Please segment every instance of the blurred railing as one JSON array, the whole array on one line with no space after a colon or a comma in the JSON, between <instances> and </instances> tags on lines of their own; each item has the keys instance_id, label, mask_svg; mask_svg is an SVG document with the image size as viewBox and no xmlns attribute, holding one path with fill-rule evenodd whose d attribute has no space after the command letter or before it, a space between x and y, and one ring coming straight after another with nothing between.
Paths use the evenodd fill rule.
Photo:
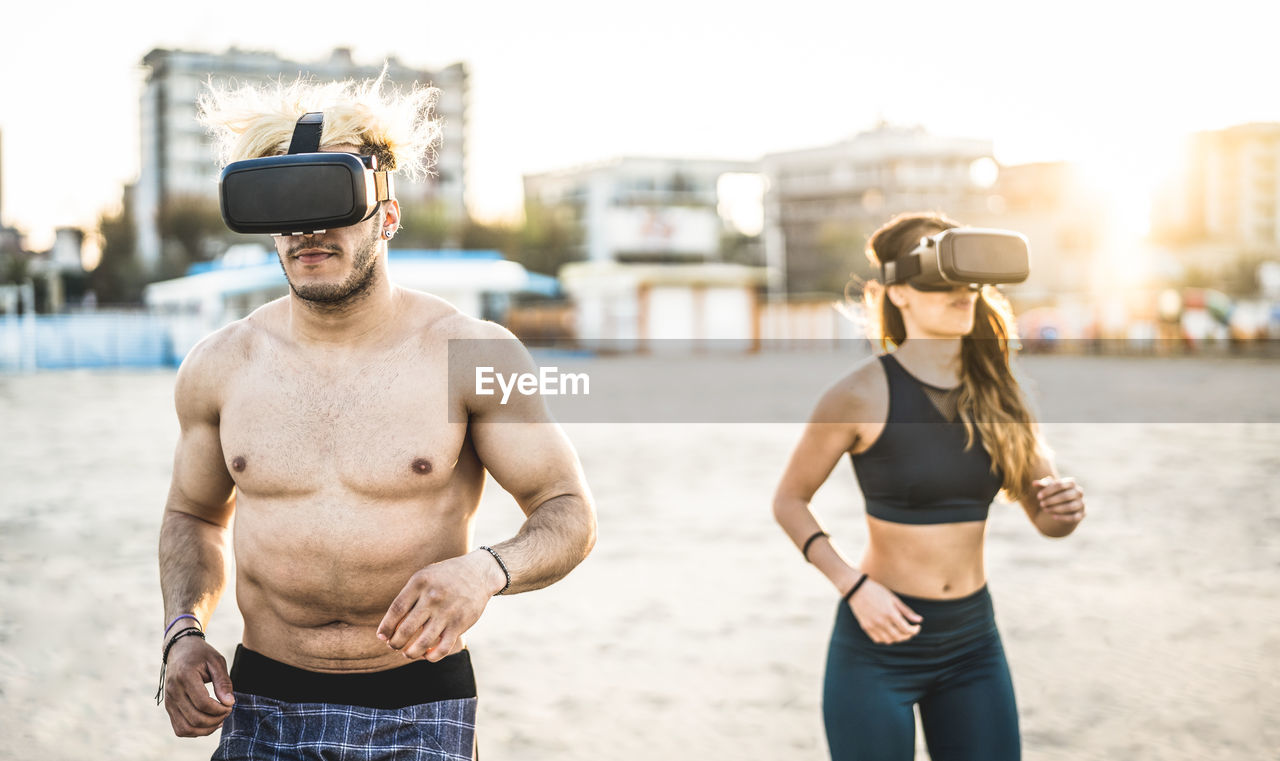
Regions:
<instances>
[{"instance_id":1,"label":"blurred railing","mask_svg":"<svg viewBox=\"0 0 1280 761\"><path fill-rule=\"evenodd\" d=\"M180 316L122 312L97 312L53 315L0 315L0 372L24 372L55 369L123 367L170 367L179 364L189 346L207 331L200 319L194 316Z\"/></svg>"},{"instance_id":2,"label":"blurred railing","mask_svg":"<svg viewBox=\"0 0 1280 761\"><path fill-rule=\"evenodd\" d=\"M0 315L0 372L28 372L74 368L151 367L176 367L194 344L218 327L196 315L106 311L52 315ZM1052 338L1024 335L1018 343L1022 352L1030 354L1087 355L1250 357L1280 359L1280 340L1231 336L1196 340L1174 333L1140 333L1121 338ZM805 303L762 303L757 314L758 334L746 344L738 343L738 351L843 351L852 346L865 347L867 342L857 322L833 307L831 300ZM580 348L575 337L573 307L556 304L512 309L503 322L526 344L539 347ZM642 349L634 340L618 344L620 353L634 353ZM692 348L728 343L704 339L687 344Z\"/></svg>"}]
</instances>

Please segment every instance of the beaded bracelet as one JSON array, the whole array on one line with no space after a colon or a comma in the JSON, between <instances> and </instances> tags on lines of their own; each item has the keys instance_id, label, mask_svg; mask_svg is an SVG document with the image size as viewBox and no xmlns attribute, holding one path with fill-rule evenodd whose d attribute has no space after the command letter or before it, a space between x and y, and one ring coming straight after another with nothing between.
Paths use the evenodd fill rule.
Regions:
<instances>
[{"instance_id":1,"label":"beaded bracelet","mask_svg":"<svg viewBox=\"0 0 1280 761\"><path fill-rule=\"evenodd\" d=\"M162 702L167 668L167 660L173 645L179 640L188 636L198 636L203 640L207 639L203 630L193 627L178 631L165 645L162 656L162 665L156 699L157 706Z\"/></svg>"},{"instance_id":2,"label":"beaded bracelet","mask_svg":"<svg viewBox=\"0 0 1280 761\"><path fill-rule=\"evenodd\" d=\"M496 592L494 596L501 595L509 589L511 582L511 575L505 563L495 550L488 546L481 546L480 548L490 553L497 562L502 570L506 578L506 582L503 588Z\"/></svg>"},{"instance_id":3,"label":"beaded bracelet","mask_svg":"<svg viewBox=\"0 0 1280 761\"><path fill-rule=\"evenodd\" d=\"M823 531L818 531L808 538L805 542L802 549L802 555L807 562L811 562L807 556L808 551L813 542L820 538L825 537L829 538L829 534Z\"/></svg>"}]
</instances>

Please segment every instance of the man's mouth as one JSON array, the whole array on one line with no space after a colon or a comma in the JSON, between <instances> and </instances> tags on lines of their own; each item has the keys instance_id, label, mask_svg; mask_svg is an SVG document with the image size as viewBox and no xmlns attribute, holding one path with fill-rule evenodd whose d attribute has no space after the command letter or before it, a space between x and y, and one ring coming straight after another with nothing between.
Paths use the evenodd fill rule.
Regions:
<instances>
[{"instance_id":1,"label":"man's mouth","mask_svg":"<svg viewBox=\"0 0 1280 761\"><path fill-rule=\"evenodd\" d=\"M334 252L322 249L312 248L308 248L299 250L292 255L293 258L305 264L315 264L325 260L336 254Z\"/></svg>"}]
</instances>

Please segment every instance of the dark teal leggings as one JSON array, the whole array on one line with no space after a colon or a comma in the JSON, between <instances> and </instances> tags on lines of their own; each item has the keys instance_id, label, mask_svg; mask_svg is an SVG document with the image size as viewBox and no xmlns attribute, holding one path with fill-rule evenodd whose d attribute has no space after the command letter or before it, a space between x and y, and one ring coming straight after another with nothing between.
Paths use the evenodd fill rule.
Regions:
<instances>
[{"instance_id":1,"label":"dark teal leggings","mask_svg":"<svg viewBox=\"0 0 1280 761\"><path fill-rule=\"evenodd\" d=\"M918 703L926 742L932 761L1019 761L1020 735L1012 682L994 617L990 593L985 585L977 593L955 600L936 600L897 595L923 618L920 633L903 643L875 644L861 628L846 603L839 606L828 655L823 704L826 730L832 761L913 761L916 725L912 707Z\"/></svg>"}]
</instances>

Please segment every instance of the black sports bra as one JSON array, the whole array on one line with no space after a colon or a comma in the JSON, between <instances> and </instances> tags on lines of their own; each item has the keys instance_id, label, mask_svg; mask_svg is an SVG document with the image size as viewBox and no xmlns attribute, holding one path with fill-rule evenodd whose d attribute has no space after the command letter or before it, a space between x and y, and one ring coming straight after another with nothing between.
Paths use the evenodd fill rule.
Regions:
<instances>
[{"instance_id":1,"label":"black sports bra","mask_svg":"<svg viewBox=\"0 0 1280 761\"><path fill-rule=\"evenodd\" d=\"M953 404L958 389L944 389L926 384L908 373L890 353L879 357L887 377L889 389L889 413L882 433L865 452L849 455L864 497L868 514L887 521L910 524L930 524L986 520L991 502L1002 486L1003 477L999 467L993 475L990 458L982 445L981 433L975 428L973 446L965 452L966 431L960 419L949 420L938 408Z\"/></svg>"}]
</instances>

